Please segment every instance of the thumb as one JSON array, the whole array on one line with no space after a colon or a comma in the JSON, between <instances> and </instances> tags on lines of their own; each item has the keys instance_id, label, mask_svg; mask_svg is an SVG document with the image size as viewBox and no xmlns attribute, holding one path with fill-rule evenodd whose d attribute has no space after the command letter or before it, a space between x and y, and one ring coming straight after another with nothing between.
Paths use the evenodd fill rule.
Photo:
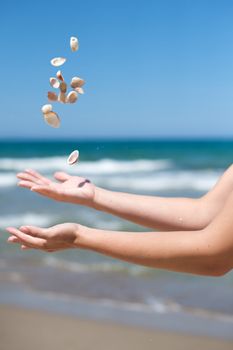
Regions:
<instances>
[{"instance_id":1,"label":"thumb","mask_svg":"<svg viewBox=\"0 0 233 350\"><path fill-rule=\"evenodd\" d=\"M62 182L66 181L71 178L71 176L64 172L57 172L54 174L54 178L59 181Z\"/></svg>"}]
</instances>

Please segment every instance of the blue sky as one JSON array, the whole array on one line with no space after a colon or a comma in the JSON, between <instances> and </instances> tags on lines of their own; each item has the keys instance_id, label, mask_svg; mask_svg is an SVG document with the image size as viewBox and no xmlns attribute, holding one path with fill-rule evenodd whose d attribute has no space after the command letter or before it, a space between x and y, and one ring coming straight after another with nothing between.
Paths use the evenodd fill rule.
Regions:
<instances>
[{"instance_id":1,"label":"blue sky","mask_svg":"<svg viewBox=\"0 0 233 350\"><path fill-rule=\"evenodd\" d=\"M141 0L98 0L72 1L13 1L1 4L0 19L1 58L0 73L2 86L1 91L1 114L0 137L25 138L37 137L42 138L143 137L232 137L233 121L233 0ZM75 105L62 105L54 104L54 109L60 115L62 122L60 129L53 129L43 122L41 106L47 102L46 93L50 90L48 79L56 73L56 69L50 65L50 59L56 56L67 56L67 63L61 67L68 81L74 74L86 79L85 93ZM69 39L71 35L78 36L81 46L77 53L72 53L69 48Z\"/></svg>"}]
</instances>

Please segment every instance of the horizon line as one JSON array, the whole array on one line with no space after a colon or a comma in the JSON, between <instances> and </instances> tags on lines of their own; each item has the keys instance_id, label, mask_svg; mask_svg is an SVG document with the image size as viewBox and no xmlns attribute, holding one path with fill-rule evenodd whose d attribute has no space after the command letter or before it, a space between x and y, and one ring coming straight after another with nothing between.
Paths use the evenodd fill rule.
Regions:
<instances>
[{"instance_id":1,"label":"horizon line","mask_svg":"<svg viewBox=\"0 0 233 350\"><path fill-rule=\"evenodd\" d=\"M117 137L61 137L56 138L30 137L17 137L19 138L11 137L4 137L0 139L0 143L3 142L21 142L26 141L34 142L32 141L39 142L58 142L56 141L65 142L73 142L73 141L77 142L77 140L81 142L110 141L167 141L233 141L233 136L191 136L193 137L187 136L171 136L173 137L166 136L162 136L158 137L154 136L147 137L137 136L126 136L120 137L121 136Z\"/></svg>"}]
</instances>

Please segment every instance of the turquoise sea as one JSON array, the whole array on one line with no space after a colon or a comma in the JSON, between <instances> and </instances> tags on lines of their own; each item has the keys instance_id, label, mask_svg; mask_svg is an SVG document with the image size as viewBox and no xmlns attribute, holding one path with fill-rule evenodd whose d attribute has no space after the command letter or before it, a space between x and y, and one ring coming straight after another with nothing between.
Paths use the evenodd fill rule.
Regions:
<instances>
[{"instance_id":1,"label":"turquoise sea","mask_svg":"<svg viewBox=\"0 0 233 350\"><path fill-rule=\"evenodd\" d=\"M6 243L8 235L5 231L6 226L27 224L37 225L45 227L68 221L76 222L93 227L116 230L146 231L144 227L86 208L52 201L17 187L16 173L26 168L33 168L48 176L59 170L64 170L72 174L84 175L97 185L113 190L150 195L199 197L209 190L233 160L233 140L116 140L28 141L0 141L0 302L23 305L36 308L51 307L56 311L64 305L62 312L71 313L77 312L86 317L100 317L107 319L116 319L121 322L135 323L137 318L139 324L149 327L159 326L163 329L184 330L190 332L231 338L233 327L233 272L221 278L208 278L151 269L125 263L90 252L75 250L50 254L34 251L23 252L17 247ZM66 157L75 149L80 150L80 161L72 167L66 166Z\"/></svg>"}]
</instances>

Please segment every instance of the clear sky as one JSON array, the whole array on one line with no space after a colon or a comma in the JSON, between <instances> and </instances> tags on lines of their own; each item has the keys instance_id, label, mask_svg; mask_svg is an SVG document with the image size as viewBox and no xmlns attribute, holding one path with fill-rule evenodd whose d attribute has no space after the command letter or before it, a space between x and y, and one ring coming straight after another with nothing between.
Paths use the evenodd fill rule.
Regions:
<instances>
[{"instance_id":1,"label":"clear sky","mask_svg":"<svg viewBox=\"0 0 233 350\"><path fill-rule=\"evenodd\" d=\"M0 38L1 42L0 67L1 86L0 107L0 138L11 137L23 138L34 137L42 138L139 137L198 137L207 136L232 137L233 133L233 0L134 0L16 1L2 2L0 12ZM60 115L62 122L60 129L54 129L45 124L41 112L41 106L47 102L47 91L51 90L48 80L58 70L50 65L50 59L56 56L67 56L67 63L61 67L68 80L76 74L86 80L85 93L75 105L66 105L54 104L54 109ZM69 36L79 36L80 48L77 53L71 53L69 46Z\"/></svg>"}]
</instances>

